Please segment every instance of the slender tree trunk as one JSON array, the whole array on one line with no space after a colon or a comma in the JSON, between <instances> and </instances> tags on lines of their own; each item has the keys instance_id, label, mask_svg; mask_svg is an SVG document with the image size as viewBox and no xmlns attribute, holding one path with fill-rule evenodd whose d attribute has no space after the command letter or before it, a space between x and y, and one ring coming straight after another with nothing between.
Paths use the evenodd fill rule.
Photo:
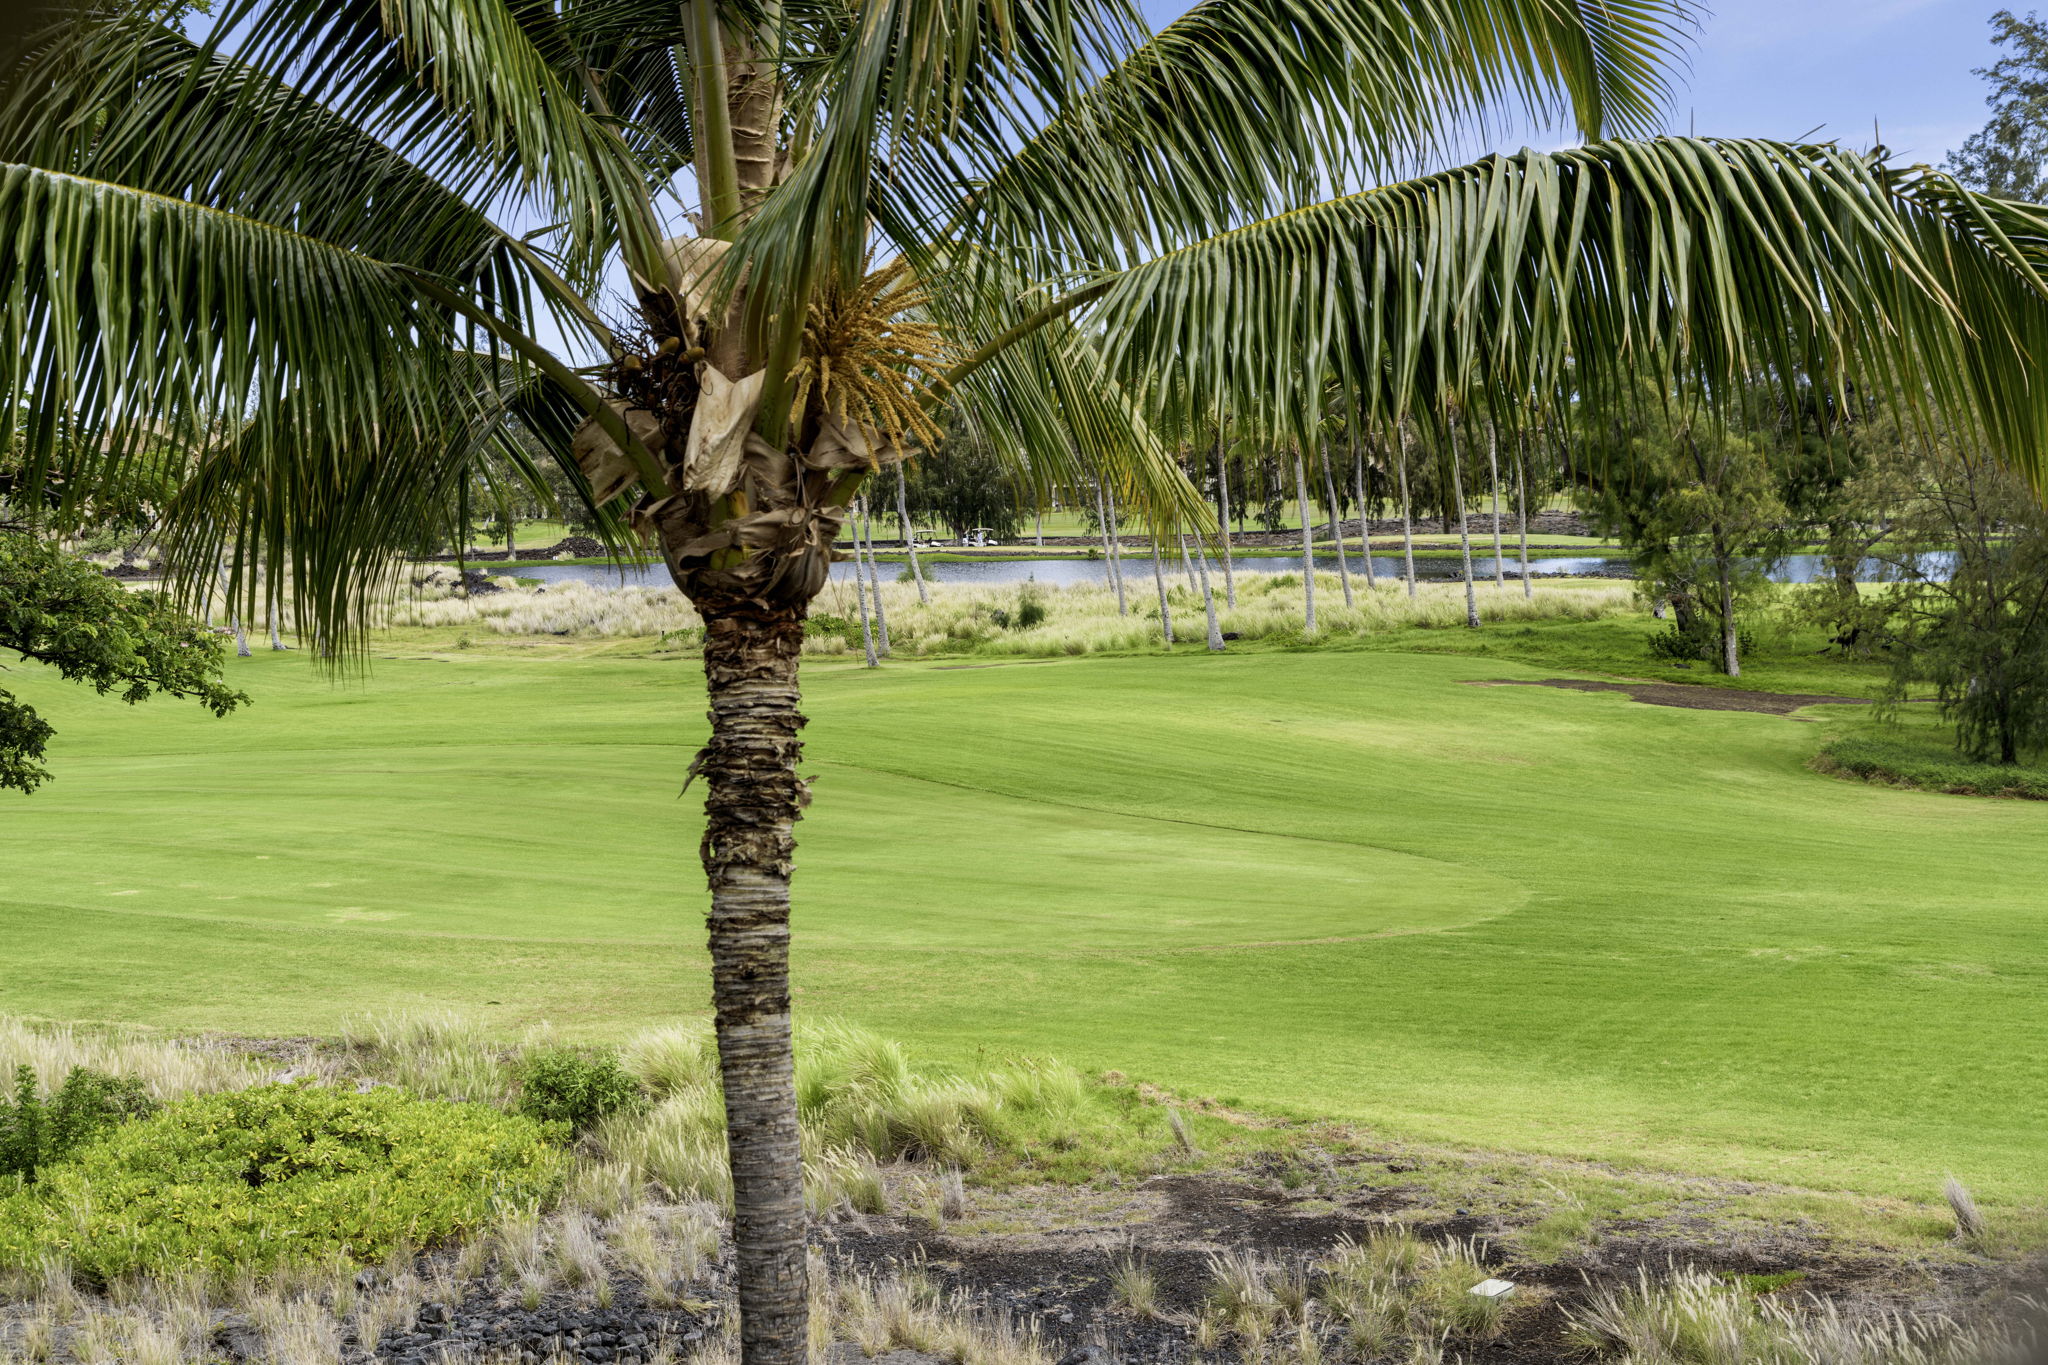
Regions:
<instances>
[{"instance_id":1,"label":"slender tree trunk","mask_svg":"<svg viewBox=\"0 0 2048 1365\"><path fill-rule=\"evenodd\" d=\"M860 539L856 522L853 536L855 556L854 565L854 575L859 616L861 624L866 667L878 667L879 662L867 602L867 580L864 566L861 560Z\"/></svg>"},{"instance_id":2,"label":"slender tree trunk","mask_svg":"<svg viewBox=\"0 0 2048 1365\"><path fill-rule=\"evenodd\" d=\"M921 605L929 605L928 591L916 550L912 525L907 512L907 483L901 462L896 466L896 500L900 526L906 554L916 586Z\"/></svg>"},{"instance_id":3,"label":"slender tree trunk","mask_svg":"<svg viewBox=\"0 0 2048 1365\"><path fill-rule=\"evenodd\" d=\"M1362 456L1354 432L1352 440L1355 492L1360 522L1360 555L1363 562L1367 589L1369 593L1376 588L1376 575L1370 542L1369 523L1365 493Z\"/></svg>"},{"instance_id":4,"label":"slender tree trunk","mask_svg":"<svg viewBox=\"0 0 2048 1365\"><path fill-rule=\"evenodd\" d=\"M708 923L715 1019L731 1163L742 1360L770 1365L802 1365L807 1354L806 1221L792 1056L788 956L793 827L807 796L795 770L801 754L798 669L803 633L801 614L738 601L723 610L698 603L706 621L704 657L712 735L695 766L708 783L701 854L711 893Z\"/></svg>"},{"instance_id":5,"label":"slender tree trunk","mask_svg":"<svg viewBox=\"0 0 2048 1365\"><path fill-rule=\"evenodd\" d=\"M1200 577L1200 588L1204 605L1207 629L1207 648L1213 652L1222 652L1226 645L1222 637L1203 548L1198 544L1195 549L1194 562L1198 566ZM1183 553L1187 553L1185 535L1182 539Z\"/></svg>"},{"instance_id":6,"label":"slender tree trunk","mask_svg":"<svg viewBox=\"0 0 2048 1365\"><path fill-rule=\"evenodd\" d=\"M1521 580L1526 600L1533 600L1528 533L1527 489L1526 484L1528 470L1525 441L1518 429L1516 442L1518 519L1520 547Z\"/></svg>"},{"instance_id":7,"label":"slender tree trunk","mask_svg":"<svg viewBox=\"0 0 2048 1365\"><path fill-rule=\"evenodd\" d=\"M247 634L231 597L227 574L224 565L219 565L216 570L223 604L236 642L237 657L251 657L251 650L248 643Z\"/></svg>"},{"instance_id":8,"label":"slender tree trunk","mask_svg":"<svg viewBox=\"0 0 2048 1365\"><path fill-rule=\"evenodd\" d=\"M1223 430L1219 419L1215 455L1216 459L1220 541L1227 605L1234 610L1236 606L1235 598L1233 554L1230 523L1230 505Z\"/></svg>"},{"instance_id":9,"label":"slender tree trunk","mask_svg":"<svg viewBox=\"0 0 2048 1365\"><path fill-rule=\"evenodd\" d=\"M1121 546L1117 512L1113 489L1099 487L1099 491L1103 492L1107 499L1106 542L1111 575L1114 583L1120 617L1127 614L1127 604L1124 579L1121 569Z\"/></svg>"},{"instance_id":10,"label":"slender tree trunk","mask_svg":"<svg viewBox=\"0 0 2048 1365\"><path fill-rule=\"evenodd\" d=\"M1489 419L1487 427L1492 509L1492 528L1496 584L1497 590L1504 590L1505 584L1501 520L1502 514L1497 445L1498 432L1496 423Z\"/></svg>"},{"instance_id":11,"label":"slender tree trunk","mask_svg":"<svg viewBox=\"0 0 2048 1365\"><path fill-rule=\"evenodd\" d=\"M1151 532L1151 556L1164 643L1169 650L1174 643L1167 592L1160 552L1159 535L1156 525Z\"/></svg>"},{"instance_id":12,"label":"slender tree trunk","mask_svg":"<svg viewBox=\"0 0 2048 1365\"><path fill-rule=\"evenodd\" d=\"M1188 549L1185 535L1180 535L1178 539L1177 547L1182 562L1184 574L1189 588L1193 591L1197 586L1197 577Z\"/></svg>"},{"instance_id":13,"label":"slender tree trunk","mask_svg":"<svg viewBox=\"0 0 2048 1365\"><path fill-rule=\"evenodd\" d=\"M1044 545L1043 524L1043 510L1042 506L1035 509L1034 522L1034 537L1036 547L1042 549Z\"/></svg>"},{"instance_id":14,"label":"slender tree trunk","mask_svg":"<svg viewBox=\"0 0 2048 1365\"><path fill-rule=\"evenodd\" d=\"M1340 581L1345 605L1348 609L1355 606L1334 481L1329 461L1329 447L1326 441L1323 446L1323 475L1324 493L1330 509L1331 524L1340 570Z\"/></svg>"},{"instance_id":15,"label":"slender tree trunk","mask_svg":"<svg viewBox=\"0 0 2048 1365\"><path fill-rule=\"evenodd\" d=\"M867 567L872 594L877 636L877 651L880 657L887 658L892 653L879 573L879 561L876 553L868 499L864 495L860 501L859 523L856 529L857 557L860 536L864 533L866 541Z\"/></svg>"},{"instance_id":16,"label":"slender tree trunk","mask_svg":"<svg viewBox=\"0 0 2048 1365\"><path fill-rule=\"evenodd\" d=\"M508 565L515 563L517 558L516 541L516 524L515 519L508 515L505 522L507 549L507 561Z\"/></svg>"},{"instance_id":17,"label":"slender tree trunk","mask_svg":"<svg viewBox=\"0 0 2048 1365\"><path fill-rule=\"evenodd\" d=\"M1301 536L1305 602L1305 632L1311 635L1316 634L1315 599L1315 571L1313 559L1312 524L1307 488L1304 455L1297 449L1295 459L1298 508L1302 523Z\"/></svg>"},{"instance_id":18,"label":"slender tree trunk","mask_svg":"<svg viewBox=\"0 0 2048 1365\"><path fill-rule=\"evenodd\" d=\"M1731 677L1740 676L1739 637L1734 610L1730 558L1722 525L1717 521L1711 526L1721 612L1722 672Z\"/></svg>"},{"instance_id":19,"label":"slender tree trunk","mask_svg":"<svg viewBox=\"0 0 2048 1365\"><path fill-rule=\"evenodd\" d=\"M1455 512L1457 516L1464 577L1468 628L1479 629L1481 622L1476 603L1476 592L1471 551L1468 520L1462 488L1461 452L1457 434L1458 420L1453 416L1447 420Z\"/></svg>"},{"instance_id":20,"label":"slender tree trunk","mask_svg":"<svg viewBox=\"0 0 2048 1365\"><path fill-rule=\"evenodd\" d=\"M1415 564L1411 499L1407 475L1407 461L1409 446L1408 432L1404 423L1397 432L1397 451L1398 490L1401 504L1403 546L1407 592L1413 600L1418 594Z\"/></svg>"}]
</instances>

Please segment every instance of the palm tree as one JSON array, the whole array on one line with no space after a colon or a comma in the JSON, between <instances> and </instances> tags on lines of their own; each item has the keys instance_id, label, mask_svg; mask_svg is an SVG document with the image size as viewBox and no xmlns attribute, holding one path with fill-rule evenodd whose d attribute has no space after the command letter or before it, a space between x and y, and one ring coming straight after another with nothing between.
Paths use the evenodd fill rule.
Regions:
<instances>
[{"instance_id":1,"label":"palm tree","mask_svg":"<svg viewBox=\"0 0 2048 1365\"><path fill-rule=\"evenodd\" d=\"M714 1007L732 1162L742 1354L748 1365L794 1365L806 1350L804 1215L790 1043L789 877L802 805L798 662L805 618L861 486L939 435L929 413L950 402L1044 487L1100 476L1154 527L1207 526L1204 507L1153 432L1171 395L1304 451L1329 386L1360 395L1362 420L1379 431L1477 389L1598 408L1647 378L1725 403L1750 371L1930 410L2041 475L2047 391L2027 362L2048 340L2038 212L1835 146L1651 137L1688 16L1679 0L1206 0L1154 35L1131 0L222 0L203 44L109 1L25 0L0 44L0 389L32 487L59 441L90 452L64 493L77 501L169 435L197 464L166 518L170 578L198 590L222 554L245 601L272 563L320 657L345 663L401 556L430 541L482 455L558 463L615 547L644 536L702 615L712 733L700 755ZM1430 171L1500 112L1573 121L1588 144ZM631 288L616 308L602 293L613 264Z\"/></svg>"}]
</instances>

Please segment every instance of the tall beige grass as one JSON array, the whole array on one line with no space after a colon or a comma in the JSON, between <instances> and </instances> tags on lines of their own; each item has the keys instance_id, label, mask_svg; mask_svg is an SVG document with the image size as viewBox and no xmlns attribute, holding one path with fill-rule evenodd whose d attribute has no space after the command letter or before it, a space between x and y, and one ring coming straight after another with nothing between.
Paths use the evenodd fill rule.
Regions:
<instances>
[{"instance_id":1,"label":"tall beige grass","mask_svg":"<svg viewBox=\"0 0 2048 1365\"><path fill-rule=\"evenodd\" d=\"M896 656L971 654L1041 657L1155 650L1163 647L1156 604L1145 604L1121 616L1110 588L1089 586L930 584L930 603L921 602L913 584L884 583L881 591ZM668 588L614 587L571 581L469 597L455 595L451 580L428 574L411 596L389 608L385 624L402 627L467 628L504 635L603 638L682 636L701 630L701 620L680 594ZM1336 605L1336 577L1319 573L1318 640L1354 638L1408 629L1457 629L1465 625L1463 587L1456 583L1424 583L1412 599L1398 582L1368 589L1354 582L1355 606ZM1525 599L1518 584L1505 592L1488 584L1478 594L1484 623L1599 619L1629 610L1633 591L1623 586L1542 587ZM1219 607L1219 627L1245 640L1304 641L1300 574L1250 572L1239 575L1237 608ZM850 584L833 583L813 605L814 626L804 648L811 654L844 654L859 650L858 613ZM1168 589L1168 609L1185 622L1202 616L1201 594L1181 583ZM1015 625L1026 597L1044 607L1044 620L1026 628ZM823 631L818 618L836 618L843 628Z\"/></svg>"},{"instance_id":2,"label":"tall beige grass","mask_svg":"<svg viewBox=\"0 0 2048 1365\"><path fill-rule=\"evenodd\" d=\"M34 1070L44 1087L55 1087L76 1066L139 1080L152 1096L161 1100L184 1094L243 1088L266 1079L276 1068L274 1063L200 1040L163 1040L138 1031L37 1022L0 1014L0 1080L9 1081L23 1064Z\"/></svg>"}]
</instances>

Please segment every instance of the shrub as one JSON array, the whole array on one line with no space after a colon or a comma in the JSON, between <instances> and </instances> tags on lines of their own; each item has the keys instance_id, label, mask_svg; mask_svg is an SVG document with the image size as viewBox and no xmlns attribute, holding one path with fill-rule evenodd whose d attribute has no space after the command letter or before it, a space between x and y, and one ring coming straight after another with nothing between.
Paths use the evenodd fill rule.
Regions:
<instances>
[{"instance_id":1,"label":"shrub","mask_svg":"<svg viewBox=\"0 0 2048 1365\"><path fill-rule=\"evenodd\" d=\"M1646 642L1653 657L1679 662L1715 661L1720 658L1722 643L1718 626L1700 617L1690 631L1676 625L1648 636ZM1737 632L1738 656L1746 658L1752 654L1755 642L1752 631L1738 625Z\"/></svg>"},{"instance_id":2,"label":"shrub","mask_svg":"<svg viewBox=\"0 0 2048 1365\"><path fill-rule=\"evenodd\" d=\"M616 1054L607 1050L590 1057L569 1048L554 1048L530 1054L522 1063L517 1111L540 1121L564 1124L579 1132L634 1104L642 1096L637 1082L623 1068Z\"/></svg>"},{"instance_id":3,"label":"shrub","mask_svg":"<svg viewBox=\"0 0 2048 1365\"><path fill-rule=\"evenodd\" d=\"M26 1184L34 1182L39 1167L58 1161L104 1129L129 1119L146 1116L157 1107L140 1082L83 1067L73 1067L55 1093L44 1099L35 1070L26 1064L17 1068L16 1098L12 1104L0 1098L0 1182L11 1176Z\"/></svg>"},{"instance_id":4,"label":"shrub","mask_svg":"<svg viewBox=\"0 0 2048 1365\"><path fill-rule=\"evenodd\" d=\"M58 1255L101 1282L137 1272L268 1273L281 1267L336 1260L377 1261L399 1247L427 1245L481 1227L502 1207L534 1203L556 1187L565 1161L540 1124L480 1105L421 1100L387 1087L360 1094L299 1083L180 1099L147 1118L115 1127L42 1171L38 1182L0 1200L0 1266L25 1267Z\"/></svg>"},{"instance_id":5,"label":"shrub","mask_svg":"<svg viewBox=\"0 0 2048 1365\"><path fill-rule=\"evenodd\" d=\"M1818 771L1858 778L1873 783L1919 788L1943 793L2048 801L2048 769L2041 766L2008 766L1967 761L1941 742L1906 733L1898 736L1862 735L1839 738L1825 747L1812 763Z\"/></svg>"}]
</instances>

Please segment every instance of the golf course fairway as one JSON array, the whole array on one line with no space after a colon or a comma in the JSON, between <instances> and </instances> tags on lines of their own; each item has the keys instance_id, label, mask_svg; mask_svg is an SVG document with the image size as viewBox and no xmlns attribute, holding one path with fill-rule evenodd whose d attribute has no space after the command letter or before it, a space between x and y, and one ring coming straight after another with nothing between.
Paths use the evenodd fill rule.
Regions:
<instances>
[{"instance_id":1,"label":"golf course fairway","mask_svg":"<svg viewBox=\"0 0 2048 1365\"><path fill-rule=\"evenodd\" d=\"M2048 1087L2048 806L1885 790L1808 771L1827 719L1647 706L1618 695L1466 683L1552 675L1483 659L1335 650L1210 656L1197 649L1163 657L807 668L809 814L799 828L795 964L799 1012L858 1021L941 1061L1034 1051L1249 1107L1358 1120L1395 1134L1875 1193L1930 1194L1949 1170L1991 1198L2038 1193ZM230 676L256 703L224 720L171 701L129 708L23 666L7 682L57 726L51 783L35 795L0 794L0 856L14 873L0 894L0 1011L263 1035L324 1033L363 1011L453 1008L509 1033L545 1019L570 1037L606 1038L707 1007L696 794L680 792L705 724L695 661L453 654L377 660L365 678L335 685L297 653L231 661Z\"/></svg>"}]
</instances>

